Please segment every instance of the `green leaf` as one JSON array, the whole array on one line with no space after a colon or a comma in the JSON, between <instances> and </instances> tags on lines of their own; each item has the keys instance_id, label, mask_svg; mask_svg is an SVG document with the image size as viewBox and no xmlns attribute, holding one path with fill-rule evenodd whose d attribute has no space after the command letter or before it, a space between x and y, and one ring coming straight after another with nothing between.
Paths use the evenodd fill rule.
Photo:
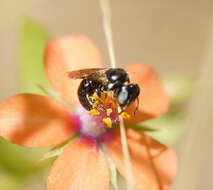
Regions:
<instances>
[{"instance_id":1,"label":"green leaf","mask_svg":"<svg viewBox=\"0 0 213 190\"><path fill-rule=\"evenodd\" d=\"M195 78L187 76L180 76L176 75L178 76L168 76L163 79L163 82L166 89L170 95L171 97L171 101L172 105L179 104L181 103L191 96L193 92L193 90L195 86L195 82L196 82Z\"/></svg>"},{"instance_id":2,"label":"green leaf","mask_svg":"<svg viewBox=\"0 0 213 190\"><path fill-rule=\"evenodd\" d=\"M45 95L44 94L40 88L38 88L38 84L44 86L42 87L50 88L50 85L48 81L44 70L43 61L44 48L47 41L49 40L50 36L47 31L34 20L31 18L24 18L21 25L20 29L18 47L18 74L20 82L20 91L23 92L33 93Z\"/></svg>"},{"instance_id":3,"label":"green leaf","mask_svg":"<svg viewBox=\"0 0 213 190\"><path fill-rule=\"evenodd\" d=\"M140 123L139 124L135 126L132 126L130 127L136 130L142 131L146 134L155 139L163 144L168 145L166 146L171 146L175 144L182 133L184 128L184 118L183 114L176 114L169 112L171 113L169 113L162 117Z\"/></svg>"},{"instance_id":4,"label":"green leaf","mask_svg":"<svg viewBox=\"0 0 213 190\"><path fill-rule=\"evenodd\" d=\"M132 129L141 131L145 132L152 131L158 131L158 129L155 129L148 126L143 125L145 124L140 124L138 125L134 125L126 126L126 128L132 128Z\"/></svg>"},{"instance_id":5,"label":"green leaf","mask_svg":"<svg viewBox=\"0 0 213 190\"><path fill-rule=\"evenodd\" d=\"M24 178L29 175L33 172L37 171L37 158L40 157L41 152L34 149L26 148L24 148L8 142L2 138L0 138L0 150L1 154L0 159L0 169L8 173L17 178L23 179Z\"/></svg>"},{"instance_id":6,"label":"green leaf","mask_svg":"<svg viewBox=\"0 0 213 190\"><path fill-rule=\"evenodd\" d=\"M171 146L175 144L182 133L184 129L184 119L179 118L175 118L169 117L163 116L165 117L158 118L151 121L147 121L146 124L150 126L152 126L152 128L158 129L158 131L154 131L144 132L153 138L166 145Z\"/></svg>"},{"instance_id":7,"label":"green leaf","mask_svg":"<svg viewBox=\"0 0 213 190\"><path fill-rule=\"evenodd\" d=\"M16 189L17 190L21 190L20 180L13 179L15 178L13 177L12 177L6 173L3 173L1 176L0 185L0 189L7 190L12 190Z\"/></svg>"}]
</instances>

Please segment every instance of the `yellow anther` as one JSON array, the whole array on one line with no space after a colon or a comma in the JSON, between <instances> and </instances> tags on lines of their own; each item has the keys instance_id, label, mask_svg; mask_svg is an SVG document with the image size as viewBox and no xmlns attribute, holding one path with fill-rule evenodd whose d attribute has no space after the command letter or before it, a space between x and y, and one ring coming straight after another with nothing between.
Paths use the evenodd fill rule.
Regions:
<instances>
[{"instance_id":1,"label":"yellow anther","mask_svg":"<svg viewBox=\"0 0 213 190\"><path fill-rule=\"evenodd\" d=\"M111 118L107 117L105 119L104 117L102 121L110 128L112 128L112 122Z\"/></svg>"},{"instance_id":2,"label":"yellow anther","mask_svg":"<svg viewBox=\"0 0 213 190\"><path fill-rule=\"evenodd\" d=\"M110 108L108 109L106 109L107 116L110 116L111 112L112 114L112 109Z\"/></svg>"},{"instance_id":3,"label":"yellow anther","mask_svg":"<svg viewBox=\"0 0 213 190\"><path fill-rule=\"evenodd\" d=\"M106 91L104 91L101 93L101 97L100 97L102 101L105 101L108 96L108 92Z\"/></svg>"},{"instance_id":4,"label":"yellow anther","mask_svg":"<svg viewBox=\"0 0 213 190\"><path fill-rule=\"evenodd\" d=\"M94 92L92 96L94 99L94 100L98 100L99 98L98 94L95 92Z\"/></svg>"},{"instance_id":5,"label":"yellow anther","mask_svg":"<svg viewBox=\"0 0 213 190\"><path fill-rule=\"evenodd\" d=\"M100 113L97 109L93 109L89 111L89 114L92 115L100 115Z\"/></svg>"},{"instance_id":6,"label":"yellow anther","mask_svg":"<svg viewBox=\"0 0 213 190\"><path fill-rule=\"evenodd\" d=\"M119 115L124 119L130 119L131 117L128 113L124 112L123 112Z\"/></svg>"},{"instance_id":7,"label":"yellow anther","mask_svg":"<svg viewBox=\"0 0 213 190\"><path fill-rule=\"evenodd\" d=\"M97 99L93 104L96 108L100 103Z\"/></svg>"}]
</instances>

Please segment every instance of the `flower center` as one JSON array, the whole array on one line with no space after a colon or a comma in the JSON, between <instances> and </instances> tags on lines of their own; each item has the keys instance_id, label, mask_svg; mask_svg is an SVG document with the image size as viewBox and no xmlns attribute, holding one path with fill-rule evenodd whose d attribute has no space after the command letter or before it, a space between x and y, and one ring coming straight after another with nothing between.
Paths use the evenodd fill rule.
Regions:
<instances>
[{"instance_id":1,"label":"flower center","mask_svg":"<svg viewBox=\"0 0 213 190\"><path fill-rule=\"evenodd\" d=\"M118 105L116 101L112 96L110 92L106 91L102 91L99 95L95 92L90 98L93 103L93 108L89 112L82 107L78 107L78 112L80 117L81 123L81 128L80 130L81 134L93 137L99 137L108 131L112 130L112 128L115 128L119 126L119 115L121 115L124 119L129 119L130 115L125 112L123 112L120 114L118 112Z\"/></svg>"}]
</instances>

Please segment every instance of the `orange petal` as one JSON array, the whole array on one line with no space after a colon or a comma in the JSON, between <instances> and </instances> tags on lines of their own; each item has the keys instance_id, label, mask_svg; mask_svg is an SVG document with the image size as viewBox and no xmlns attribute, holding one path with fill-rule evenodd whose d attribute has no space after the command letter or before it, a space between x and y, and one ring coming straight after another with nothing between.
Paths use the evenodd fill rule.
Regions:
<instances>
[{"instance_id":1,"label":"orange petal","mask_svg":"<svg viewBox=\"0 0 213 190\"><path fill-rule=\"evenodd\" d=\"M158 78L156 73L152 67L146 64L140 63L138 64L133 64L126 67L127 72L131 75L130 76L131 82L134 82L139 84L141 91L139 98L139 111L129 120L125 122L128 124L134 124L155 117L157 117L163 114L168 110L169 106L170 99ZM135 109L135 104L133 104L133 105L129 107L127 111L130 113L133 113Z\"/></svg>"},{"instance_id":2,"label":"orange petal","mask_svg":"<svg viewBox=\"0 0 213 190\"><path fill-rule=\"evenodd\" d=\"M19 145L30 147L41 147L52 146L62 142L66 140L72 136L74 132L73 130L74 126L74 122L70 113L64 109L61 105L54 101L46 97L38 95L26 94L19 94L7 100L0 105L0 136L1 136L10 141Z\"/></svg>"},{"instance_id":3,"label":"orange petal","mask_svg":"<svg viewBox=\"0 0 213 190\"><path fill-rule=\"evenodd\" d=\"M109 172L106 161L102 154L97 148L94 144L87 140L80 139L71 144L66 148L62 154L55 162L52 169L48 179L48 190L108 190L109 180Z\"/></svg>"},{"instance_id":4,"label":"orange petal","mask_svg":"<svg viewBox=\"0 0 213 190\"><path fill-rule=\"evenodd\" d=\"M75 104L78 100L77 93L77 89L79 85L79 80L73 80L68 77L68 72L75 70L89 68L101 68L102 66L101 57L99 52L92 42L85 37L81 36L68 36L60 38L51 41L47 44L45 54L45 68L49 79L55 89L65 101L71 104Z\"/></svg>"},{"instance_id":5,"label":"orange petal","mask_svg":"<svg viewBox=\"0 0 213 190\"><path fill-rule=\"evenodd\" d=\"M128 142L133 173L134 179L134 183L138 190L167 190L169 186L173 181L175 177L176 173L176 168L177 164L176 153L171 149L161 144L147 136L137 131L130 129L127 132ZM120 139L120 135L117 134L108 142L107 147L108 152L114 161L120 173L125 177L127 177L125 170L125 166L123 161L123 157Z\"/></svg>"}]
</instances>

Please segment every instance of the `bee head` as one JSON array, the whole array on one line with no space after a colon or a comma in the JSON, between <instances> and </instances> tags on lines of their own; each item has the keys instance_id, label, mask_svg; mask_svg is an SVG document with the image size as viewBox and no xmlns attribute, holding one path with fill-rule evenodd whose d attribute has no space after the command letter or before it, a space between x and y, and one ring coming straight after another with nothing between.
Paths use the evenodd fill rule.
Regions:
<instances>
[{"instance_id":1,"label":"bee head","mask_svg":"<svg viewBox=\"0 0 213 190\"><path fill-rule=\"evenodd\" d=\"M134 102L139 95L140 93L140 89L138 84L132 83L134 84L123 85L121 88L117 90L116 95L117 93L117 98L118 102L122 109L126 109L130 104Z\"/></svg>"}]
</instances>

